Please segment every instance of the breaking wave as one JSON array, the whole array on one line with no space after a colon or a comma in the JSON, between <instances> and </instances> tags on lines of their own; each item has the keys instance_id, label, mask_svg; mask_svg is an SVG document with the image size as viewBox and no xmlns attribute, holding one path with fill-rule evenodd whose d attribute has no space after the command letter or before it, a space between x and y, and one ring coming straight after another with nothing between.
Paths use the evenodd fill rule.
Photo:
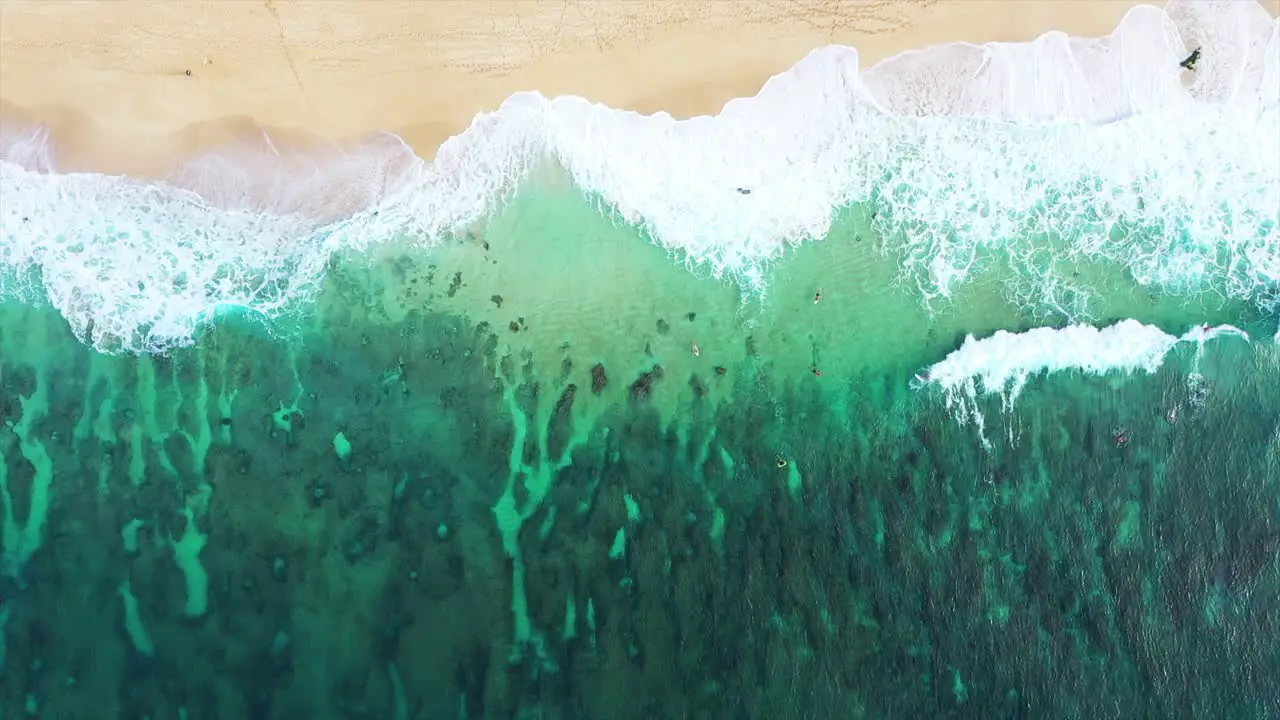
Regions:
<instances>
[{"instance_id":1,"label":"breaking wave","mask_svg":"<svg viewBox=\"0 0 1280 720\"><path fill-rule=\"evenodd\" d=\"M281 151L270 139L190 161L163 184L107 175L57 173L56 148L43 128L9 132L0 141L0 292L6 297L53 302L81 339L104 351L158 352L192 342L201 323L222 307L247 308L271 318L312 297L332 253L407 238L432 246L491 213L540 163L559 163L581 190L690 264L759 288L767 264L795 244L827 236L835 209L868 202L888 250L902 254L904 275L927 301L948 296L993 255L1025 271L1030 293L1072 315L1083 309L1053 265L1085 259L1120 263L1141 284L1188 292L1213 291L1276 309L1280 274L1280 24L1255 2L1173 2L1164 8L1134 7L1107 39L1081 39L1053 31L1030 43L951 44L900 54L862 72L855 49L824 47L766 83L757 96L730 101L718 116L684 120L615 110L580 98L518 93L442 146L433 162L420 159L393 134L375 135L337 155ZM1194 47L1202 52L1194 72L1179 66Z\"/></svg>"},{"instance_id":2,"label":"breaking wave","mask_svg":"<svg viewBox=\"0 0 1280 720\"><path fill-rule=\"evenodd\" d=\"M1206 343L1223 338L1251 340L1246 332L1231 325L1198 325L1175 337L1154 326L1127 319L1102 329L1086 325L1073 325L1062 328L1039 327L1018 334L1002 330L982 340L968 335L961 347L913 379L912 388L938 387L943 393L947 406L961 423L974 422L985 446L991 448L985 434L985 420L979 408L979 398L989 395L999 395L1003 412L1009 412L1029 380L1038 375L1069 371L1098 376L1114 373L1157 372L1172 349L1181 344L1194 344L1197 349L1197 357L1204 352Z\"/></svg>"}]
</instances>

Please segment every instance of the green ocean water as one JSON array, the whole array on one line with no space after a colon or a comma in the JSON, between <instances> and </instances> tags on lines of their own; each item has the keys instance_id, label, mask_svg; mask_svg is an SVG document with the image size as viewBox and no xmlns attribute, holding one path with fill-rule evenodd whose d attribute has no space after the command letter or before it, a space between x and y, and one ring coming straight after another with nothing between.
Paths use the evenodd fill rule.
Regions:
<instances>
[{"instance_id":1,"label":"green ocean water","mask_svg":"<svg viewBox=\"0 0 1280 720\"><path fill-rule=\"evenodd\" d=\"M924 305L894 238L875 231L871 205L840 209L827 239L797 248L768 268L763 297L691 271L561 181L526 186L502 210L442 249L417 251L414 238L333 260L317 302L278 322L226 313L192 347L161 356L100 355L77 341L55 310L10 302L0 305L0 474L4 519L2 717L97 718L1266 718L1280 716L1280 382L1280 363L1264 317L1211 291L1177 295L1142 286L1114 265L1056 265L1073 286L1048 303L1025 265L994 252L953 297ZM1155 374L1091 376L1065 372L1032 380L1008 412L999 397L981 398L990 451L933 388L911 389L911 377L959 347L965 335L1066 324L1071 302L1099 326L1130 317L1177 335L1194 324L1232 322L1264 340L1175 349ZM1048 261L1058 238L1040 237Z\"/></svg>"}]
</instances>

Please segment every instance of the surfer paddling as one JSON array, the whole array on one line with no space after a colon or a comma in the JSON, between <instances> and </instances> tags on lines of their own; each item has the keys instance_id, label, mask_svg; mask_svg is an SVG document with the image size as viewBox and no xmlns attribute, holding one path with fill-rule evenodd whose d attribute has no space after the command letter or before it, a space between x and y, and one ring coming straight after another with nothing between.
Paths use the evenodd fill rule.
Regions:
<instances>
[{"instance_id":1,"label":"surfer paddling","mask_svg":"<svg viewBox=\"0 0 1280 720\"><path fill-rule=\"evenodd\" d=\"M814 301L813 301L815 305L821 302L823 298L823 293L821 288L818 288L816 292L814 297Z\"/></svg>"},{"instance_id":2,"label":"surfer paddling","mask_svg":"<svg viewBox=\"0 0 1280 720\"><path fill-rule=\"evenodd\" d=\"M691 345L691 350L694 357L700 357L700 349L697 343L694 341Z\"/></svg>"}]
</instances>

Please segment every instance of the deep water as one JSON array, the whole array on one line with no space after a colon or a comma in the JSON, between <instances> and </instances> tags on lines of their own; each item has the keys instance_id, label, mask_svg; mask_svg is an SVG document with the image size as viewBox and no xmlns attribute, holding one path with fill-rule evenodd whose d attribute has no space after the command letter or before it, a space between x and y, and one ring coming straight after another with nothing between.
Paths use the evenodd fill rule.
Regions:
<instances>
[{"instance_id":1,"label":"deep water","mask_svg":"<svg viewBox=\"0 0 1280 720\"><path fill-rule=\"evenodd\" d=\"M1276 349L1260 343L1176 350L1155 375L1089 377L1068 373L1033 380L1007 413L998 397L979 401L993 448L984 450L973 426L957 423L938 391L908 389L921 348L897 362L796 373L757 340L786 314L749 319L663 313L631 363L605 362L578 342L538 351L513 345L552 311L512 307L510 326L444 308L469 280L444 269L416 275L419 260L386 257L371 269L335 266L315 314L278 338L246 316L224 316L192 347L159 357L101 356L78 342L55 311L8 303L0 320L0 455L4 472L3 717L98 718L1014 718L1270 718L1280 713L1280 388ZM663 339L717 322L734 351L688 371ZM396 277L415 301L393 318L375 300L374 277ZM34 519L47 485L47 518Z\"/></svg>"}]
</instances>

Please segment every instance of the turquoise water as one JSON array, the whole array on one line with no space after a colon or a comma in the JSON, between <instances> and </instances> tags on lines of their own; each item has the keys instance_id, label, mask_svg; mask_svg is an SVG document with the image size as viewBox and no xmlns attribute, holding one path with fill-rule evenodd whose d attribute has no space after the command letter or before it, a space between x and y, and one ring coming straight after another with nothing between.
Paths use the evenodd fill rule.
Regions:
<instances>
[{"instance_id":1,"label":"turquoise water","mask_svg":"<svg viewBox=\"0 0 1280 720\"><path fill-rule=\"evenodd\" d=\"M59 147L46 129L4 126L0 163L0 718L425 719L1280 718L1280 161L1280 24L1258 4L1173 1L1166 8L1136 7L1102 40L1049 33L1030 44L942 45L862 68L852 48L824 47L714 117L638 116L571 98L518 93L423 160L395 135L378 133L337 152L279 153L269 133L179 164L165 182L57 171Z\"/></svg>"},{"instance_id":2,"label":"turquoise water","mask_svg":"<svg viewBox=\"0 0 1280 720\"><path fill-rule=\"evenodd\" d=\"M964 335L1062 325L1077 319L1045 302L1025 303L1028 274L998 253L950 298L928 304L906 274L908 255L874 227L875 205L845 207L823 241L795 249L765 272L765 298L687 270L565 182L530 184L494 215L431 252L403 242L334 257L314 303L271 323L254 313L226 312L202 329L195 345L155 356L103 355L78 340L56 309L9 301L0 306L0 449L4 511L4 715L73 718L505 718L1274 717L1280 710L1272 679L1280 675L1280 388L1274 324L1252 303L1143 285L1116 262L1058 268L1088 290L1093 321L1133 318L1176 335L1193 324L1233 322L1255 338L1175 347L1155 372L1036 375L1008 410L999 396L977 395L990 447L933 386L911 389L911 377L958 348Z\"/></svg>"}]
</instances>

